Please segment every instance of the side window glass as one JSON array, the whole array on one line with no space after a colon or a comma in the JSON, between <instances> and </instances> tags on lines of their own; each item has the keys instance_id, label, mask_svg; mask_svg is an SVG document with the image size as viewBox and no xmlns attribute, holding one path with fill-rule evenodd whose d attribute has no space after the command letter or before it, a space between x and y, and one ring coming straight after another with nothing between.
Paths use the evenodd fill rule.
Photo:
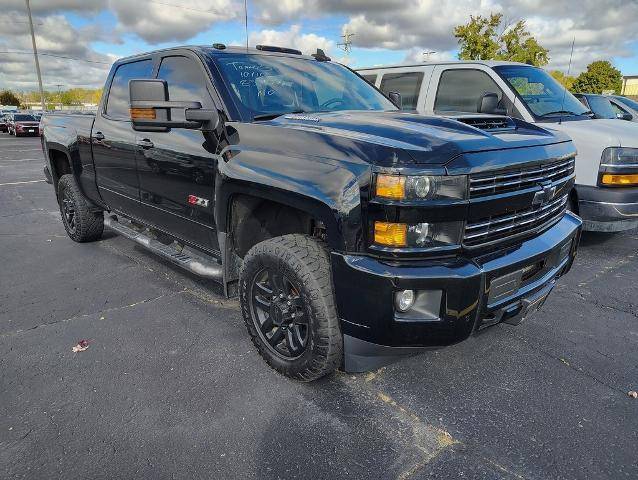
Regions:
<instances>
[{"instance_id":1,"label":"side window glass","mask_svg":"<svg viewBox=\"0 0 638 480\"><path fill-rule=\"evenodd\" d=\"M370 75L361 75L364 80L365 80L372 85L375 85L377 74L372 74Z\"/></svg>"},{"instance_id":2,"label":"side window glass","mask_svg":"<svg viewBox=\"0 0 638 480\"><path fill-rule=\"evenodd\" d=\"M207 80L203 71L199 65L193 60L189 58L181 56L171 56L162 59L157 78L168 82L169 100L174 101L197 101L201 102L204 108L212 108L213 104L212 99L207 89Z\"/></svg>"},{"instance_id":3,"label":"side window glass","mask_svg":"<svg viewBox=\"0 0 638 480\"><path fill-rule=\"evenodd\" d=\"M503 93L496 83L492 80L488 74L479 70L465 69L450 69L442 72L437 90L434 107L434 111L450 111L459 112L478 113L478 106L479 100L483 94L487 92L496 93L499 98L499 104L503 99Z\"/></svg>"},{"instance_id":4,"label":"side window glass","mask_svg":"<svg viewBox=\"0 0 638 480\"><path fill-rule=\"evenodd\" d=\"M381 81L380 90L386 95L390 92L397 92L401 94L403 110L411 110L416 109L417 105L418 97L424 75L423 72L405 72L401 73L384 74Z\"/></svg>"},{"instance_id":5,"label":"side window glass","mask_svg":"<svg viewBox=\"0 0 638 480\"><path fill-rule=\"evenodd\" d=\"M616 115L628 113L627 111L618 105L614 102L610 102L613 110Z\"/></svg>"},{"instance_id":6,"label":"side window glass","mask_svg":"<svg viewBox=\"0 0 638 480\"><path fill-rule=\"evenodd\" d=\"M143 60L135 62L123 64L117 67L109 92L105 112L110 118L121 120L130 120L129 109L129 80L134 79L150 78L152 73L152 60Z\"/></svg>"}]
</instances>

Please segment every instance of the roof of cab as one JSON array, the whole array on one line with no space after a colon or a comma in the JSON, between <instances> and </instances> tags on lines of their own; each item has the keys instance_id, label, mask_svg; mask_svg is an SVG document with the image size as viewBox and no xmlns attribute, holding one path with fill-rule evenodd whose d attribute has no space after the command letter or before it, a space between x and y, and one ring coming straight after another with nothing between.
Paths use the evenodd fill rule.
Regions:
<instances>
[{"instance_id":1,"label":"roof of cab","mask_svg":"<svg viewBox=\"0 0 638 480\"><path fill-rule=\"evenodd\" d=\"M260 55L271 55L297 58L301 58L309 60L316 60L312 56L308 55L264 50L260 50L255 48L249 48L237 46L226 46L223 49L214 47L213 45L185 45L166 48L157 50L149 51L118 59L115 63L120 63L152 55L162 54L174 51L185 50L189 50L198 53L211 55L238 54L238 53Z\"/></svg>"},{"instance_id":2,"label":"roof of cab","mask_svg":"<svg viewBox=\"0 0 638 480\"><path fill-rule=\"evenodd\" d=\"M485 60L453 60L449 61L441 61L409 63L405 63L386 65L380 65L368 67L354 68L358 71L375 70L394 68L418 67L444 65L456 65L461 64L474 65L478 64L492 67L506 65L513 65L530 66L530 65L518 62Z\"/></svg>"}]
</instances>

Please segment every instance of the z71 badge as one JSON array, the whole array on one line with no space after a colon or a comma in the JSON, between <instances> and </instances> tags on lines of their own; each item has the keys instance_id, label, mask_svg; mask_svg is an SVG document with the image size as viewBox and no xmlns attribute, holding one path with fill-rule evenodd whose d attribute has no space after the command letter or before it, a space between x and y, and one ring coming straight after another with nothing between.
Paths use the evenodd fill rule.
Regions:
<instances>
[{"instance_id":1,"label":"z71 badge","mask_svg":"<svg viewBox=\"0 0 638 480\"><path fill-rule=\"evenodd\" d=\"M198 197L194 195L189 195L188 198L188 203L192 205L195 205L203 207L208 207L209 203L209 200L204 198Z\"/></svg>"}]
</instances>

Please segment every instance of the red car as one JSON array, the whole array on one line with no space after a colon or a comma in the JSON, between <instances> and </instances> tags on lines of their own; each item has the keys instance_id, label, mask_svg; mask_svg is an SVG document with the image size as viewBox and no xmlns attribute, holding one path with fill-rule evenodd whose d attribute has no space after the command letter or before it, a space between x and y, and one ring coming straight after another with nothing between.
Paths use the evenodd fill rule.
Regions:
<instances>
[{"instance_id":1,"label":"red car","mask_svg":"<svg viewBox=\"0 0 638 480\"><path fill-rule=\"evenodd\" d=\"M19 114L12 114L9 118L8 129L9 133L17 136L28 135L39 136L39 119L34 115L17 113Z\"/></svg>"}]
</instances>

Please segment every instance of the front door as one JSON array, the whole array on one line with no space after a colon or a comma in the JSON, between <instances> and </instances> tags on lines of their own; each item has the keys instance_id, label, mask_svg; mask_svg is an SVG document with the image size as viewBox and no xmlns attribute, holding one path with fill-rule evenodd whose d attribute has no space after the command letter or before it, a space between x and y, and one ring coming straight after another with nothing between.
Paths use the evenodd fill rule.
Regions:
<instances>
[{"instance_id":1,"label":"front door","mask_svg":"<svg viewBox=\"0 0 638 480\"><path fill-rule=\"evenodd\" d=\"M145 209L145 217L154 225L163 230L199 247L214 253L218 253L218 242L214 219L214 189L218 141L214 134L195 130L174 128L166 132L137 132L136 141L138 147L137 164L140 186L140 197ZM162 58L157 78L167 81L170 101L199 101L205 109L215 108L208 86L210 81L199 59L175 55ZM184 120L183 112L172 111L172 120Z\"/></svg>"},{"instance_id":2,"label":"front door","mask_svg":"<svg viewBox=\"0 0 638 480\"><path fill-rule=\"evenodd\" d=\"M98 180L100 194L105 202L112 208L136 216L140 214L139 191L139 183L136 167L135 155L136 147L136 135L130 123L128 81L132 79L151 78L153 65L150 59L121 64L115 72L106 99L96 117L91 136L94 163Z\"/></svg>"}]
</instances>

